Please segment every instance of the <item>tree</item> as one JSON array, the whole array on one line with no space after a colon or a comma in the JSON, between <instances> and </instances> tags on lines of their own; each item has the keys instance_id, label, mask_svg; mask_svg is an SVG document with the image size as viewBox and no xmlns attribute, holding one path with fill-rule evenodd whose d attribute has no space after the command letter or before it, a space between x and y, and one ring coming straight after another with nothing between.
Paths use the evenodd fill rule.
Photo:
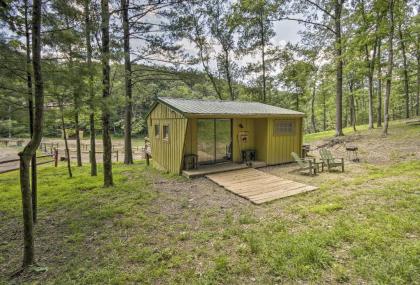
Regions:
<instances>
[{"instance_id":1,"label":"tree","mask_svg":"<svg viewBox=\"0 0 420 285\"><path fill-rule=\"evenodd\" d=\"M409 84L408 65L406 47L406 42L405 44L406 39L404 35L405 31L403 31L403 19L400 19L398 25L398 33L401 51L401 52L403 59L403 77L405 105L405 114L406 118L410 118L410 109L409 105L410 101L409 92ZM404 11L404 7L398 10L400 10L400 18L404 17L405 15Z\"/></svg>"},{"instance_id":2,"label":"tree","mask_svg":"<svg viewBox=\"0 0 420 285\"><path fill-rule=\"evenodd\" d=\"M416 47L416 51L417 67L417 77L416 81L417 85L416 92L416 116L419 116L420 114L420 32L417 33Z\"/></svg>"},{"instance_id":3,"label":"tree","mask_svg":"<svg viewBox=\"0 0 420 285\"><path fill-rule=\"evenodd\" d=\"M33 97L32 77L31 60L31 49L30 36L29 13L29 5L28 0L24 0L24 5L25 38L26 62L27 83L28 95L28 100L29 122L30 136L32 137L34 132L33 127L34 120ZM31 163L31 178L32 198L33 218L33 222L36 223L37 221L37 166L36 153L32 156Z\"/></svg>"},{"instance_id":4,"label":"tree","mask_svg":"<svg viewBox=\"0 0 420 285\"><path fill-rule=\"evenodd\" d=\"M268 47L270 46L270 39L274 36L273 23L269 17L278 9L276 3L266 0L261 0L253 1L241 0L235 7L236 20L240 34L238 45L239 47L239 51L243 54L248 54L256 52L259 52L260 60L260 64L249 64L247 70L248 73L255 73L260 74L259 79L261 82L262 95L260 99L262 102L266 102L267 98L268 65L267 60Z\"/></svg>"},{"instance_id":5,"label":"tree","mask_svg":"<svg viewBox=\"0 0 420 285\"><path fill-rule=\"evenodd\" d=\"M377 57L377 85L378 83L377 92L377 98L378 103L377 108L377 127L381 127L382 125L382 75L382 67L381 50L382 40L378 38Z\"/></svg>"},{"instance_id":6,"label":"tree","mask_svg":"<svg viewBox=\"0 0 420 285\"><path fill-rule=\"evenodd\" d=\"M124 72L126 98L125 115L124 142L124 147L125 151L124 158L124 164L133 164L132 146L131 142L132 134L132 82L131 78L132 74L130 54L130 39L129 16L129 0L121 0L122 20L123 30L124 60L125 74Z\"/></svg>"},{"instance_id":7,"label":"tree","mask_svg":"<svg viewBox=\"0 0 420 285\"><path fill-rule=\"evenodd\" d=\"M391 93L392 76L393 66L393 57L394 53L393 48L394 26L394 0L389 0L388 9L388 26L389 32L388 41L388 56L387 67L386 82L386 86L384 104L384 121L383 136L387 136L388 132L389 118L389 105Z\"/></svg>"},{"instance_id":8,"label":"tree","mask_svg":"<svg viewBox=\"0 0 420 285\"><path fill-rule=\"evenodd\" d=\"M26 268L34 264L35 255L34 250L33 222L32 199L30 193L29 166L30 161L35 153L42 139L43 119L44 89L42 77L41 60L41 22L42 16L41 12L42 0L33 0L32 15L32 60L34 79L34 91L35 105L33 127L33 134L29 142L19 154L20 158L20 180L22 196L22 204L24 227L24 245L23 268Z\"/></svg>"},{"instance_id":9,"label":"tree","mask_svg":"<svg viewBox=\"0 0 420 285\"><path fill-rule=\"evenodd\" d=\"M86 49L86 58L88 70L88 81L89 103L89 119L90 141L90 150L89 155L91 166L91 176L97 176L96 151L96 141L95 118L95 103L94 80L94 70L92 62L92 52L91 35L92 27L90 11L91 0L84 0L85 31Z\"/></svg>"},{"instance_id":10,"label":"tree","mask_svg":"<svg viewBox=\"0 0 420 285\"><path fill-rule=\"evenodd\" d=\"M378 43L380 40L380 35L379 31L381 26L383 15L387 10L382 9L383 5L379 5L375 2L371 3L370 9L368 10L364 0L359 0L359 9L354 13L361 15L360 31L355 38L360 41L363 47L366 67L366 72L368 80L368 120L369 118L368 127L370 129L374 128L373 96L374 90L374 73L376 58L378 50Z\"/></svg>"},{"instance_id":11,"label":"tree","mask_svg":"<svg viewBox=\"0 0 420 285\"><path fill-rule=\"evenodd\" d=\"M222 50L222 52L217 55L217 62L219 69L219 73L223 75L227 83L230 100L235 100L235 93L233 85L234 83L234 74L237 67L233 62L231 54L235 48L235 41L234 36L237 29L236 25L231 23L233 20L231 15L232 10L229 6L230 3L222 0L213 0L208 2L207 7L207 12L211 35L216 39Z\"/></svg>"},{"instance_id":12,"label":"tree","mask_svg":"<svg viewBox=\"0 0 420 285\"><path fill-rule=\"evenodd\" d=\"M109 22L109 5L108 0L101 0L101 20L102 42L102 52L101 56L102 70L102 95L103 99L102 106L102 122L103 154L104 180L104 187L108 187L113 186L112 165L112 146L110 132L110 117L109 104L108 100L110 96L110 53Z\"/></svg>"},{"instance_id":13,"label":"tree","mask_svg":"<svg viewBox=\"0 0 420 285\"><path fill-rule=\"evenodd\" d=\"M334 37L334 50L335 54L334 58L336 66L336 123L335 121L336 136L343 136L342 125L342 112L343 90L343 49L344 43L342 37L342 19L345 0L323 0L319 1L305 0L297 0L291 3L292 6L288 9L283 7L277 20L290 20L299 22L311 27L314 27L319 32L326 32L331 33ZM302 15L303 13L306 17L305 18L299 17L295 17L292 15ZM322 15L321 20L318 20L320 15Z\"/></svg>"}]
</instances>

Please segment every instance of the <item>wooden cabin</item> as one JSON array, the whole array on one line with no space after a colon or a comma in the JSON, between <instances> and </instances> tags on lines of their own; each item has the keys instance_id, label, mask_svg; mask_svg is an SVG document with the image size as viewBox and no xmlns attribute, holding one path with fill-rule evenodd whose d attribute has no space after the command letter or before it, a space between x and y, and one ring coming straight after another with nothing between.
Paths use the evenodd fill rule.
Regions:
<instances>
[{"instance_id":1,"label":"wooden cabin","mask_svg":"<svg viewBox=\"0 0 420 285\"><path fill-rule=\"evenodd\" d=\"M233 170L239 167L275 165L292 161L291 152L301 153L303 134L303 113L256 102L224 101L215 101L191 99L182 99L159 97L153 105L147 116L148 132L151 148L153 165L158 168L174 174L180 174L184 171L194 169L199 170L224 165L231 165Z\"/></svg>"}]
</instances>

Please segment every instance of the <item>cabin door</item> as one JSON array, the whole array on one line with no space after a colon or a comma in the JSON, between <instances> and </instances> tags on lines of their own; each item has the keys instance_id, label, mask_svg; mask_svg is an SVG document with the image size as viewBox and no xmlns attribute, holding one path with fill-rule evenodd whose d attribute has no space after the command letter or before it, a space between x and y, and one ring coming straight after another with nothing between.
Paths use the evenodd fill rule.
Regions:
<instances>
[{"instance_id":1,"label":"cabin door","mask_svg":"<svg viewBox=\"0 0 420 285\"><path fill-rule=\"evenodd\" d=\"M232 124L230 119L197 119L197 146L198 162L201 164L208 164L232 160Z\"/></svg>"}]
</instances>

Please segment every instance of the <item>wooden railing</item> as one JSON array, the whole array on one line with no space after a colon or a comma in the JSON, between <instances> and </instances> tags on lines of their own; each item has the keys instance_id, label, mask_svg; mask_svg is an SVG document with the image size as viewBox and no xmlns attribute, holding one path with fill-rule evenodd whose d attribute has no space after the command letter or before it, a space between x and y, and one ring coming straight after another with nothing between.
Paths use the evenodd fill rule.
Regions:
<instances>
[{"instance_id":1,"label":"wooden railing","mask_svg":"<svg viewBox=\"0 0 420 285\"><path fill-rule=\"evenodd\" d=\"M58 163L58 151L54 149L54 153L45 155L37 156L37 165L41 165L49 163L54 163L54 166L57 167ZM10 160L0 161L0 165L15 163L20 161L20 159L14 159ZM0 170L0 174L1 174L17 170L20 168L17 166L9 168L2 170ZM38 159L46 158L48 157L52 158L52 160L42 161L38 161Z\"/></svg>"}]
</instances>

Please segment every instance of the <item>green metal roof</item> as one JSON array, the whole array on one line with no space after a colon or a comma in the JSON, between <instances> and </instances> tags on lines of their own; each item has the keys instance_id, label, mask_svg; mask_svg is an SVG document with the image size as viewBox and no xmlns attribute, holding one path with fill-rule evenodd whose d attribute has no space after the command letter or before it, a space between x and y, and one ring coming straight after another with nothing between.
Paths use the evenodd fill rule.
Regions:
<instances>
[{"instance_id":1,"label":"green metal roof","mask_svg":"<svg viewBox=\"0 0 420 285\"><path fill-rule=\"evenodd\" d=\"M272 116L281 115L304 116L304 113L279 107L256 102L231 101L211 100L186 99L163 97L159 97L157 101L165 104L171 107L186 116L191 115L233 115L256 116Z\"/></svg>"}]
</instances>

